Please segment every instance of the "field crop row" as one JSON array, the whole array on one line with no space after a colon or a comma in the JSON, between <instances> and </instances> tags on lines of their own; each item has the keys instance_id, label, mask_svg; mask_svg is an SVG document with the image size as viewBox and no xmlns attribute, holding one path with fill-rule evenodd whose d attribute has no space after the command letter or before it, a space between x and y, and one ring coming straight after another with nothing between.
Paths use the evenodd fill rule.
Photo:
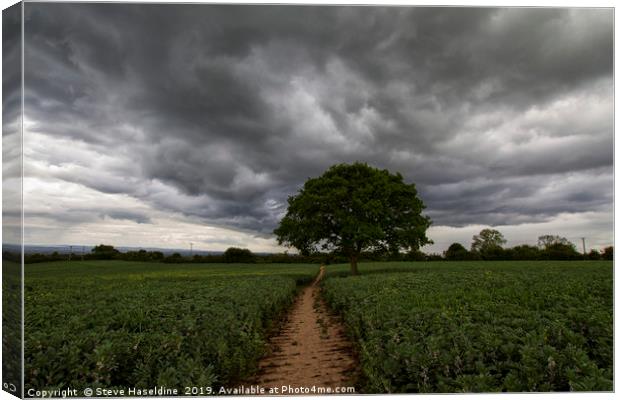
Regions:
<instances>
[{"instance_id":1,"label":"field crop row","mask_svg":"<svg viewBox=\"0 0 620 400\"><path fill-rule=\"evenodd\" d=\"M274 320L294 299L297 284L310 281L318 268L314 266L270 266L263 270L254 266L164 266L136 262L100 262L40 264L27 269L25 288L26 316L25 332L26 388L45 389L65 387L79 388L90 387L114 388L163 386L172 387L229 384L254 372L257 361L265 351L265 336Z\"/></svg>"},{"instance_id":2,"label":"field crop row","mask_svg":"<svg viewBox=\"0 0 620 400\"><path fill-rule=\"evenodd\" d=\"M476 263L411 264L405 268L404 263L362 265L362 276L342 277L343 266L329 266L332 272L323 283L324 294L329 305L343 316L348 331L358 343L363 374L362 389L372 393L417 392L446 392L613 390L613 293L612 264L604 262L494 262Z\"/></svg>"},{"instance_id":3,"label":"field crop row","mask_svg":"<svg viewBox=\"0 0 620 400\"><path fill-rule=\"evenodd\" d=\"M3 381L7 386L12 385L9 390L19 394L21 390L22 363L21 356L21 328L22 324L21 313L21 267L19 263L15 263L7 260L2 260L2 368L2 377Z\"/></svg>"}]
</instances>

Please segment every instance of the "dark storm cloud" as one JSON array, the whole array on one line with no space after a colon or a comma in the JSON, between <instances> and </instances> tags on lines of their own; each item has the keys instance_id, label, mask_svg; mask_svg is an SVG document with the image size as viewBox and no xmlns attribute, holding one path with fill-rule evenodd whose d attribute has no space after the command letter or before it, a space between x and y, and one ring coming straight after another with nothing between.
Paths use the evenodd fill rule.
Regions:
<instances>
[{"instance_id":1,"label":"dark storm cloud","mask_svg":"<svg viewBox=\"0 0 620 400\"><path fill-rule=\"evenodd\" d=\"M64 224L96 222L100 222L106 218L118 220L132 221L141 224L151 223L150 217L140 212L135 212L119 209L105 209L105 207L97 208L69 208L62 210L57 210L52 214L46 212L36 211L27 212L27 218L46 218L51 219L58 223Z\"/></svg>"},{"instance_id":2,"label":"dark storm cloud","mask_svg":"<svg viewBox=\"0 0 620 400\"><path fill-rule=\"evenodd\" d=\"M538 9L177 5L71 4L27 3L26 8L26 113L32 132L78 142L109 158L117 157L110 174L96 171L110 167L110 161L99 166L84 160L73 161L94 170L88 173L57 172L52 175L108 193L124 193L164 210L177 211L212 223L264 234L272 230L285 207L285 200L308 178L339 162L365 161L379 167L399 171L410 181L416 181L436 225L509 224L549 219L562 212L583 212L611 204L612 126L612 11L603 9ZM176 191L151 187L155 181ZM149 217L130 218L142 223ZM591 187L594 175L599 186Z\"/></svg>"},{"instance_id":3,"label":"dark storm cloud","mask_svg":"<svg viewBox=\"0 0 620 400\"><path fill-rule=\"evenodd\" d=\"M20 82L21 66L21 24L20 22L21 10L19 6L14 6L3 11L2 44L3 60L2 64L3 74L2 84L3 100L2 108L3 126L3 135L13 134L15 122L19 120L21 105L21 86Z\"/></svg>"},{"instance_id":4,"label":"dark storm cloud","mask_svg":"<svg viewBox=\"0 0 620 400\"><path fill-rule=\"evenodd\" d=\"M547 222L560 213L573 213L585 211L608 211L613 201L612 192L606 188L611 187L613 182L612 172L606 167L589 171L582 175L553 175L537 180L526 177L517 177L493 180L487 179L476 179L469 181L437 185L423 191L423 196L433 207L429 212L430 217L437 220L450 219L452 226L463 226L482 219L489 225L504 225L524 223ZM453 214L455 209L465 210L457 215Z\"/></svg>"}]
</instances>

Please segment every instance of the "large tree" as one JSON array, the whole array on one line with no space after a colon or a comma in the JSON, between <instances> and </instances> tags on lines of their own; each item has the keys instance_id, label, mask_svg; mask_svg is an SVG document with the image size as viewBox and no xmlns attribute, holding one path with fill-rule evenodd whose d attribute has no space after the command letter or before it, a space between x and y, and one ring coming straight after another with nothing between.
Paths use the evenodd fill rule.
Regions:
<instances>
[{"instance_id":1,"label":"large tree","mask_svg":"<svg viewBox=\"0 0 620 400\"><path fill-rule=\"evenodd\" d=\"M570 241L566 238L555 235L543 235L538 237L538 246L543 249L546 249L554 245L560 244L563 245L571 245Z\"/></svg>"},{"instance_id":2,"label":"large tree","mask_svg":"<svg viewBox=\"0 0 620 400\"><path fill-rule=\"evenodd\" d=\"M457 261L467 260L470 258L470 254L467 250L462 244L458 243L452 243L449 247L444 253L444 257L446 260Z\"/></svg>"},{"instance_id":3,"label":"large tree","mask_svg":"<svg viewBox=\"0 0 620 400\"><path fill-rule=\"evenodd\" d=\"M422 246L431 242L426 236L426 231L431 223L429 218L421 214L425 206L418 197L415 185L405 183L401 174L378 169L359 162L352 164L341 164L333 166L320 177L309 179L298 193L288 198L288 209L279 226L274 232L280 244L297 248L303 255L320 250L336 251L349 257L352 274L358 274L357 263L361 251L387 251L392 252L417 250Z\"/></svg>"},{"instance_id":4,"label":"large tree","mask_svg":"<svg viewBox=\"0 0 620 400\"><path fill-rule=\"evenodd\" d=\"M107 245L102 244L95 246L91 249L91 257L95 259L112 259L116 257L120 252L120 251L116 249L111 245Z\"/></svg>"},{"instance_id":5,"label":"large tree","mask_svg":"<svg viewBox=\"0 0 620 400\"><path fill-rule=\"evenodd\" d=\"M496 252L498 249L501 250L506 241L502 233L497 230L493 229L483 229L478 235L474 235L472 239L471 250L478 253L484 255L484 254Z\"/></svg>"},{"instance_id":6,"label":"large tree","mask_svg":"<svg viewBox=\"0 0 620 400\"><path fill-rule=\"evenodd\" d=\"M223 254L223 258L224 262L229 263L252 263L256 262L255 256L249 249L230 247Z\"/></svg>"}]
</instances>

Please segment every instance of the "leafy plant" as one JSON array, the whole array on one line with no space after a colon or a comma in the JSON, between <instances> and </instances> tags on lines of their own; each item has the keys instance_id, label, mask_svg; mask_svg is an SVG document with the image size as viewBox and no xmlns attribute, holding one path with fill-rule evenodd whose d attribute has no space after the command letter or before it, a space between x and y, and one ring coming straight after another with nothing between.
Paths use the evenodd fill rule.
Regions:
<instances>
[{"instance_id":1,"label":"leafy plant","mask_svg":"<svg viewBox=\"0 0 620 400\"><path fill-rule=\"evenodd\" d=\"M255 372L258 360L266 350L266 336L274 322L293 301L299 284L308 283L317 272L318 267L313 265L286 265L268 266L214 265L142 263L114 261L86 261L27 265L26 273L25 358L26 388L40 389L60 386L81 389L87 387L119 388L164 386L171 387L223 385L231 384Z\"/></svg>"},{"instance_id":2,"label":"leafy plant","mask_svg":"<svg viewBox=\"0 0 620 400\"><path fill-rule=\"evenodd\" d=\"M343 277L342 272L347 266L333 266L322 286L329 305L343 316L348 332L357 341L365 384L363 390L374 393L431 392L511 392L532 391L613 390L613 282L611 262L483 262L436 263L386 263L362 264L360 277Z\"/></svg>"}]
</instances>

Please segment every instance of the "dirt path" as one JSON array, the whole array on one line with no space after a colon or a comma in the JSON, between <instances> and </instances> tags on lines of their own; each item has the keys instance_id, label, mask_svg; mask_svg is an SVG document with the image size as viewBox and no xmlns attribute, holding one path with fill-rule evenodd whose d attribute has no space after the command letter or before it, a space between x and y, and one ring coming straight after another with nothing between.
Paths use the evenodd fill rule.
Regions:
<instances>
[{"instance_id":1,"label":"dirt path","mask_svg":"<svg viewBox=\"0 0 620 400\"><path fill-rule=\"evenodd\" d=\"M329 314L324 303L320 297L318 283L324 275L324 267L321 267L320 273L312 284L299 295L279 334L271 339L272 353L259 363L260 371L254 383L266 388L287 386L298 387L316 387L331 388L346 386L351 386L356 363L352 355L351 344L347 339L338 318Z\"/></svg>"}]
</instances>

